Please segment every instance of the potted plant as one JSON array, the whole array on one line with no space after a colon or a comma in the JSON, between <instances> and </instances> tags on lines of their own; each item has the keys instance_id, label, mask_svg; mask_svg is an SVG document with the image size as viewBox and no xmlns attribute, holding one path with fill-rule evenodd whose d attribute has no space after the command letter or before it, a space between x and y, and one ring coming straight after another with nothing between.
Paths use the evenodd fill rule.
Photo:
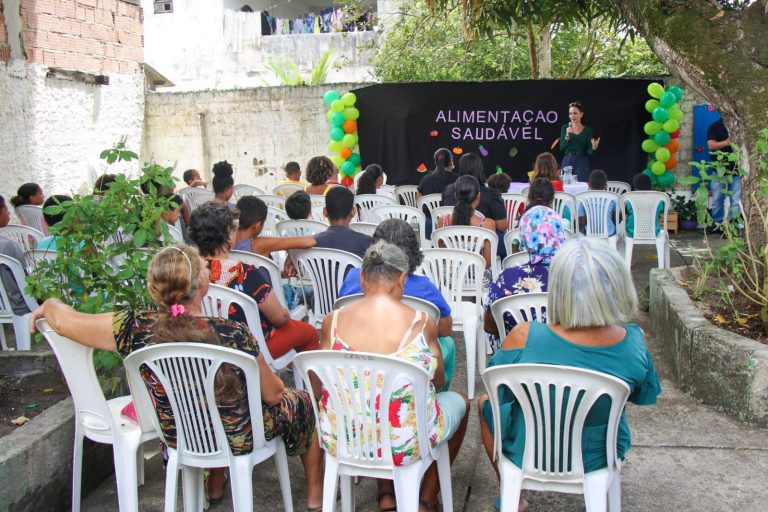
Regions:
<instances>
[{"instance_id":1,"label":"potted plant","mask_svg":"<svg viewBox=\"0 0 768 512\"><path fill-rule=\"evenodd\" d=\"M677 212L680 222L680 227L684 230L694 230L698 227L696 205L694 200L681 195L675 195L672 199L671 204L672 208Z\"/></svg>"}]
</instances>

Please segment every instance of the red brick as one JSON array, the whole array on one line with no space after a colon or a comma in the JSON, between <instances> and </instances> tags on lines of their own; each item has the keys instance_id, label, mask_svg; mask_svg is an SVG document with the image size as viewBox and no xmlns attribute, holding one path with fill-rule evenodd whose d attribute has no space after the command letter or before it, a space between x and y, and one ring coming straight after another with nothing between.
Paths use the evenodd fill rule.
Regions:
<instances>
[{"instance_id":1,"label":"red brick","mask_svg":"<svg viewBox=\"0 0 768 512\"><path fill-rule=\"evenodd\" d=\"M89 26L91 37L100 41L117 42L117 31L112 28L100 25L93 25Z\"/></svg>"},{"instance_id":2,"label":"red brick","mask_svg":"<svg viewBox=\"0 0 768 512\"><path fill-rule=\"evenodd\" d=\"M96 24L104 25L109 26L114 26L113 12L105 9L96 9L95 14L95 20Z\"/></svg>"},{"instance_id":3,"label":"red brick","mask_svg":"<svg viewBox=\"0 0 768 512\"><path fill-rule=\"evenodd\" d=\"M74 2L65 0L56 0L55 7L55 13L60 16L68 18L77 18L77 9Z\"/></svg>"},{"instance_id":4,"label":"red brick","mask_svg":"<svg viewBox=\"0 0 768 512\"><path fill-rule=\"evenodd\" d=\"M10 47L5 43L0 43L0 61L4 62L5 63L9 62L10 58Z\"/></svg>"}]
</instances>

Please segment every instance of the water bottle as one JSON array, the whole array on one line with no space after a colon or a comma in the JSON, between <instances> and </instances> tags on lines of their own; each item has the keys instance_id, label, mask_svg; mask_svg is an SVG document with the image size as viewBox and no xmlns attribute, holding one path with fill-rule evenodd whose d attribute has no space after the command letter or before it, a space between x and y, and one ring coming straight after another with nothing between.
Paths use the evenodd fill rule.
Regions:
<instances>
[{"instance_id":1,"label":"water bottle","mask_svg":"<svg viewBox=\"0 0 768 512\"><path fill-rule=\"evenodd\" d=\"M563 169L563 184L568 185L572 184L573 180L572 170L572 166L565 166Z\"/></svg>"}]
</instances>

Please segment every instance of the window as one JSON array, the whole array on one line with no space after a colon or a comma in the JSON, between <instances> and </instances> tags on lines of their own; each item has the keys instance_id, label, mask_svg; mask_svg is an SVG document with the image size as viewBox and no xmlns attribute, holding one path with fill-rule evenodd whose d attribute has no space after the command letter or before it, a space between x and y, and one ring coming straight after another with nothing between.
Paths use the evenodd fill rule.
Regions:
<instances>
[{"instance_id":1,"label":"window","mask_svg":"<svg viewBox=\"0 0 768 512\"><path fill-rule=\"evenodd\" d=\"M154 0L154 11L156 14L167 13L173 13L173 4L172 0Z\"/></svg>"}]
</instances>

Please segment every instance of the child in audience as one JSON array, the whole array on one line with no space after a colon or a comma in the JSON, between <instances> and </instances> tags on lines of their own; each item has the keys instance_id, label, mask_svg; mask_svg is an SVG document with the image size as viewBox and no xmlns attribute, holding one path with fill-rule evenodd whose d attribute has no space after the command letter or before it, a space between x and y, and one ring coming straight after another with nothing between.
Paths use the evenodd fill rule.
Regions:
<instances>
[{"instance_id":1,"label":"child in audience","mask_svg":"<svg viewBox=\"0 0 768 512\"><path fill-rule=\"evenodd\" d=\"M183 174L183 179L187 186L193 188L197 187L201 187L205 188L208 183L202 180L199 172L195 169L187 169Z\"/></svg>"},{"instance_id":2,"label":"child in audience","mask_svg":"<svg viewBox=\"0 0 768 512\"><path fill-rule=\"evenodd\" d=\"M652 183L650 177L643 173L637 173L633 179L633 187L635 191L652 191ZM634 238L634 214L631 204L627 203L626 206L626 224L625 229L627 237ZM657 207L656 214L655 232L657 236L660 234L661 230L659 219L664 213L664 203L660 202Z\"/></svg>"},{"instance_id":3,"label":"child in audience","mask_svg":"<svg viewBox=\"0 0 768 512\"><path fill-rule=\"evenodd\" d=\"M96 196L101 196L105 194L109 189L110 185L116 181L116 174L103 174L97 178L94 184L93 194Z\"/></svg>"},{"instance_id":4,"label":"child in audience","mask_svg":"<svg viewBox=\"0 0 768 512\"><path fill-rule=\"evenodd\" d=\"M305 220L310 218L312 206L310 195L303 191L297 191L290 195L285 202L285 211L289 218L293 220Z\"/></svg>"},{"instance_id":5,"label":"child in audience","mask_svg":"<svg viewBox=\"0 0 768 512\"><path fill-rule=\"evenodd\" d=\"M328 183L329 179L336 174L336 168L333 163L328 157L322 156L317 156L310 159L306 166L306 177L309 184L305 187L305 191L309 194L316 195L325 195L333 187Z\"/></svg>"},{"instance_id":6,"label":"child in audience","mask_svg":"<svg viewBox=\"0 0 768 512\"><path fill-rule=\"evenodd\" d=\"M24 183L17 191L17 195L11 198L10 202L15 208L24 205L32 205L39 206L43 205L45 198L42 188L37 183Z\"/></svg>"},{"instance_id":7,"label":"child in audience","mask_svg":"<svg viewBox=\"0 0 768 512\"><path fill-rule=\"evenodd\" d=\"M43 215L47 225L51 228L55 226L63 219L66 212L63 210L56 214L46 213L45 209L50 206L58 205L66 201L71 201L72 197L65 195L55 195L48 198L43 205ZM62 236L58 234L56 235L50 235L40 240L37 244L36 249L57 251L57 240Z\"/></svg>"},{"instance_id":8,"label":"child in audience","mask_svg":"<svg viewBox=\"0 0 768 512\"><path fill-rule=\"evenodd\" d=\"M380 165L376 164L369 164L365 169L363 173L358 180L356 195L367 194L376 194L378 190L384 184L384 174Z\"/></svg>"},{"instance_id":9,"label":"child in audience","mask_svg":"<svg viewBox=\"0 0 768 512\"><path fill-rule=\"evenodd\" d=\"M215 194L214 200L227 204L232 208L236 207L229 202L234 193L233 166L226 161L217 162L213 167L213 172L214 176L212 182L213 190Z\"/></svg>"},{"instance_id":10,"label":"child in audience","mask_svg":"<svg viewBox=\"0 0 768 512\"><path fill-rule=\"evenodd\" d=\"M603 171L599 169L595 169L590 174L588 184L589 190L600 191L607 190L607 174ZM616 216L616 201L610 201L608 207L609 211L608 222L608 236L612 236L616 234L615 218ZM578 207L578 212L579 226L582 233L586 233L587 216L582 202Z\"/></svg>"},{"instance_id":11,"label":"child in audience","mask_svg":"<svg viewBox=\"0 0 768 512\"><path fill-rule=\"evenodd\" d=\"M371 243L371 237L354 231L349 226L357 211L354 205L354 194L344 187L333 187L326 195L326 206L323 211L324 215L328 218L330 225L328 229L314 236L319 247L343 250L357 255L362 258Z\"/></svg>"},{"instance_id":12,"label":"child in audience","mask_svg":"<svg viewBox=\"0 0 768 512\"><path fill-rule=\"evenodd\" d=\"M537 178L546 178L551 181L555 191L563 192L563 185L560 179L560 175L557 162L554 156L549 151L538 155L535 161L534 168L530 178L531 183Z\"/></svg>"},{"instance_id":13,"label":"child in audience","mask_svg":"<svg viewBox=\"0 0 768 512\"><path fill-rule=\"evenodd\" d=\"M272 252L277 251L295 249L305 249L315 247L316 242L314 237L309 236L305 237L266 237L260 236L269 212L267 206L260 198L253 196L244 196L239 199L236 206L240 213L234 249L252 252L263 256L270 257Z\"/></svg>"},{"instance_id":14,"label":"child in audience","mask_svg":"<svg viewBox=\"0 0 768 512\"><path fill-rule=\"evenodd\" d=\"M286 175L286 179L281 182L281 184L293 184L297 185L306 186L307 184L301 180L301 170L300 165L296 162L292 161L285 164L284 171Z\"/></svg>"},{"instance_id":15,"label":"child in audience","mask_svg":"<svg viewBox=\"0 0 768 512\"><path fill-rule=\"evenodd\" d=\"M506 173L497 173L490 176L486 181L488 187L497 191L501 194L508 193L511 179Z\"/></svg>"},{"instance_id":16,"label":"child in audience","mask_svg":"<svg viewBox=\"0 0 768 512\"><path fill-rule=\"evenodd\" d=\"M10 269L5 266L0 266L0 277L9 300L12 310L15 315L24 315L30 312L20 290L19 285L14 278ZM0 253L15 259L24 267L24 258L22 250L18 243L6 237L0 237ZM0 228L6 227L9 223L10 219L10 213L3 197L0 195Z\"/></svg>"}]
</instances>

